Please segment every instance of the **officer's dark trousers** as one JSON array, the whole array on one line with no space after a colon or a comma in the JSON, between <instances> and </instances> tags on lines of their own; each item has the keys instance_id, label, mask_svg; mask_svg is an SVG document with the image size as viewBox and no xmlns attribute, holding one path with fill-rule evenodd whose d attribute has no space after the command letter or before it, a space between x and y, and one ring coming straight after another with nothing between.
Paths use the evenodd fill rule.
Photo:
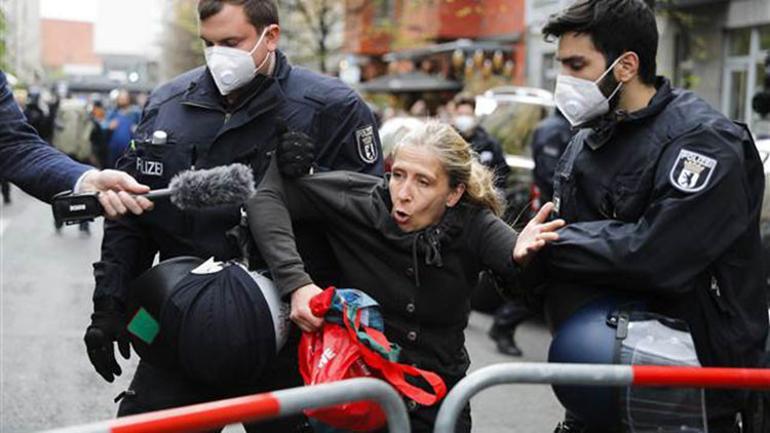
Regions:
<instances>
[{"instance_id":1,"label":"officer's dark trousers","mask_svg":"<svg viewBox=\"0 0 770 433\"><path fill-rule=\"evenodd\" d=\"M129 388L120 402L118 413L119 417L222 399L295 387L304 385L297 369L296 350L296 342L290 338L278 361L269 368L258 385L216 392L209 387L192 382L179 372L155 367L143 361L140 361ZM310 431L303 415L244 425L246 431L252 433L296 433Z\"/></svg>"},{"instance_id":2,"label":"officer's dark trousers","mask_svg":"<svg viewBox=\"0 0 770 433\"><path fill-rule=\"evenodd\" d=\"M6 205L7 204L11 202L10 191L10 183L4 180L0 180L0 190L2 194L3 201Z\"/></svg>"},{"instance_id":3,"label":"officer's dark trousers","mask_svg":"<svg viewBox=\"0 0 770 433\"><path fill-rule=\"evenodd\" d=\"M535 314L520 301L510 301L506 301L506 302L498 308L495 312L493 324L498 331L508 331L512 334L516 327L522 322L530 318Z\"/></svg>"}]
</instances>

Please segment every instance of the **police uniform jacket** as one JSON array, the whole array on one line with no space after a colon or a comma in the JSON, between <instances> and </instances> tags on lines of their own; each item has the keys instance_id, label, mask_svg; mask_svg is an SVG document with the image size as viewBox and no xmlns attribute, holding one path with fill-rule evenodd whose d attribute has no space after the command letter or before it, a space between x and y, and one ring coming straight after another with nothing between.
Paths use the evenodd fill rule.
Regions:
<instances>
[{"instance_id":1,"label":"police uniform jacket","mask_svg":"<svg viewBox=\"0 0 770 433\"><path fill-rule=\"evenodd\" d=\"M472 136L467 139L473 150L476 152L481 163L490 168L496 175L495 186L500 189L505 189L507 182L507 178L510 172L510 168L507 164L501 144L493 137L481 126L477 126L474 130Z\"/></svg>"},{"instance_id":2,"label":"police uniform jacket","mask_svg":"<svg viewBox=\"0 0 770 433\"><path fill-rule=\"evenodd\" d=\"M569 122L560 113L556 112L539 123L533 133L531 147L532 155L535 165L533 172L534 181L540 192L541 204L551 200L553 196L553 177L556 166L561 156L568 144L572 135L572 131Z\"/></svg>"},{"instance_id":3,"label":"police uniform jacket","mask_svg":"<svg viewBox=\"0 0 770 433\"><path fill-rule=\"evenodd\" d=\"M314 139L316 160L319 169L343 169L378 174L382 172L381 149L370 110L355 92L338 80L291 66L283 54L276 51L276 65L272 77L259 75L243 90L236 104L228 104L219 93L207 68L202 67L192 70L157 88L150 97L135 135L135 146L119 161L119 166L153 189L166 187L172 175L191 168L202 169L238 162L250 164L258 181L267 167L270 154L276 146L282 123L292 130L302 131ZM206 258L212 256L221 261L241 255L239 249L225 237L225 232L239 223L240 214L238 205L181 211L166 201L158 201L154 210L139 217L129 217L106 222L101 260L94 265L96 282L95 300L102 298L124 301L128 283L151 265L157 251L161 260L183 255L191 255ZM147 142L158 129L167 132L167 144L154 145Z\"/></svg>"},{"instance_id":4,"label":"police uniform jacket","mask_svg":"<svg viewBox=\"0 0 770 433\"><path fill-rule=\"evenodd\" d=\"M362 289L380 304L385 320L385 335L402 347L402 361L436 372L451 386L466 373L469 361L464 345L464 332L470 310L469 299L480 270L487 267L507 285L514 286L517 281L517 267L511 258L516 236L514 230L486 209L462 200L454 207L448 208L439 224L411 233L402 232L390 215L392 206L387 179L351 172L328 172L282 181L274 164L247 207L251 230L271 270L277 288L287 293L312 282L294 245L289 218L296 221L320 220L330 241L332 253L339 259L341 270L335 286ZM272 222L268 225L260 223L267 220Z\"/></svg>"},{"instance_id":5,"label":"police uniform jacket","mask_svg":"<svg viewBox=\"0 0 770 433\"><path fill-rule=\"evenodd\" d=\"M764 185L763 168L748 129L728 120L691 92L672 89L668 81L658 78L656 94L647 107L591 129L581 129L572 140L556 168L554 199L559 217L566 219L567 226L559 231L560 239L544 249L548 275L544 285L546 309L553 325L558 325L565 312L599 293L634 293L647 299L652 310L688 322L702 366L755 366L769 327L758 224Z\"/></svg>"}]
</instances>

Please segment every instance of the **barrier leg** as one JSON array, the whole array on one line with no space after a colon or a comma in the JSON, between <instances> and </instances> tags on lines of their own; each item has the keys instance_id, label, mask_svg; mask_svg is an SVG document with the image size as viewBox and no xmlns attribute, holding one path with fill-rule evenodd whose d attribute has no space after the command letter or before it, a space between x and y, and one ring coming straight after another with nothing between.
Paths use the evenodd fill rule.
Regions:
<instances>
[{"instance_id":1,"label":"barrier leg","mask_svg":"<svg viewBox=\"0 0 770 433\"><path fill-rule=\"evenodd\" d=\"M436 421L434 433L454 433L457 419L463 407L469 402L470 398L482 390L496 385L514 383L592 384L599 382L603 384L627 385L631 383L633 377L630 367L605 365L598 369L593 365L529 363L506 363L485 367L474 372L458 382L445 398L439 410Z\"/></svg>"},{"instance_id":2,"label":"barrier leg","mask_svg":"<svg viewBox=\"0 0 770 433\"><path fill-rule=\"evenodd\" d=\"M482 390L499 384L520 383L533 383L567 385L624 386L670 387L733 388L760 389L770 389L770 369L748 368L714 368L663 366L587 364L531 363L508 363L489 366L478 370L457 383L444 400L438 414L434 433L453 433L457 419L462 409L474 395Z\"/></svg>"},{"instance_id":3,"label":"barrier leg","mask_svg":"<svg viewBox=\"0 0 770 433\"><path fill-rule=\"evenodd\" d=\"M389 433L410 433L410 427L407 412L402 399L392 387L383 381L369 378L357 378L326 384L295 388L267 393L229 399L137 415L101 422L48 431L48 433L162 433L198 431L222 427L228 424L264 420L301 413L304 409L322 408L355 401L370 400L379 403L387 417Z\"/></svg>"}]
</instances>

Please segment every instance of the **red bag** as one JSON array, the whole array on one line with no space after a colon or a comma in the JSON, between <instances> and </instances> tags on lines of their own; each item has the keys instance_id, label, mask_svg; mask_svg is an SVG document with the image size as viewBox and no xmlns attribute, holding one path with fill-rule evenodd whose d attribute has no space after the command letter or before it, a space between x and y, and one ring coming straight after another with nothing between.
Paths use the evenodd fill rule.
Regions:
<instances>
[{"instance_id":1,"label":"red bag","mask_svg":"<svg viewBox=\"0 0 770 433\"><path fill-rule=\"evenodd\" d=\"M318 333L303 333L299 346L299 369L306 385L326 383L357 377L374 377L384 379L392 385L403 395L422 405L433 405L446 395L446 386L438 374L396 362L400 351L397 345L391 344L380 330L361 325L362 310L345 302L340 296L334 300L342 305L343 326L326 321ZM307 410L305 414L333 427L356 431L374 430L385 425L386 417L375 401L364 401L344 404L328 408ZM314 298L311 307L318 316L322 315L331 307L334 288L330 288ZM433 390L432 394L406 382L405 375L422 377Z\"/></svg>"},{"instance_id":2,"label":"red bag","mask_svg":"<svg viewBox=\"0 0 770 433\"><path fill-rule=\"evenodd\" d=\"M300 372L306 385L334 382L339 380L358 377L373 377L373 372L364 363L357 346L350 342L346 329L338 325L325 323L322 330L316 333L303 333L299 347L299 360ZM385 416L377 403L370 401L359 401L321 409L305 410L306 415L319 420L331 426L354 431L365 431L379 428L385 424Z\"/></svg>"}]
</instances>

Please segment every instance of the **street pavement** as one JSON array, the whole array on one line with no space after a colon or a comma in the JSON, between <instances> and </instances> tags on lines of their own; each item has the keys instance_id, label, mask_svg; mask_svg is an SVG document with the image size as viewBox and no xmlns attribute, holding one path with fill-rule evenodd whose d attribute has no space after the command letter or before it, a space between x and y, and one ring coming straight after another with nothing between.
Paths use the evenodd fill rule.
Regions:
<instances>
[{"instance_id":1,"label":"street pavement","mask_svg":"<svg viewBox=\"0 0 770 433\"><path fill-rule=\"evenodd\" d=\"M125 373L111 384L104 381L89 365L82 338L89 319L93 286L91 264L98 259L101 239L101 221L91 224L91 236L79 232L77 226L65 227L59 235L55 232L49 207L14 189L13 204L0 206L0 432L29 432L113 418L116 406L112 399L126 388L137 361L135 352L130 361L120 360ZM495 387L481 393L471 401L475 433L530 432L550 432L559 419L561 410L547 385L507 385ZM466 335L473 370L495 363L544 360L549 342L548 333L542 324L534 322L524 323L517 332L517 340L525 354L519 359L498 354L486 333L491 323L491 317L473 313ZM227 432L243 431L241 426L229 426Z\"/></svg>"}]
</instances>

